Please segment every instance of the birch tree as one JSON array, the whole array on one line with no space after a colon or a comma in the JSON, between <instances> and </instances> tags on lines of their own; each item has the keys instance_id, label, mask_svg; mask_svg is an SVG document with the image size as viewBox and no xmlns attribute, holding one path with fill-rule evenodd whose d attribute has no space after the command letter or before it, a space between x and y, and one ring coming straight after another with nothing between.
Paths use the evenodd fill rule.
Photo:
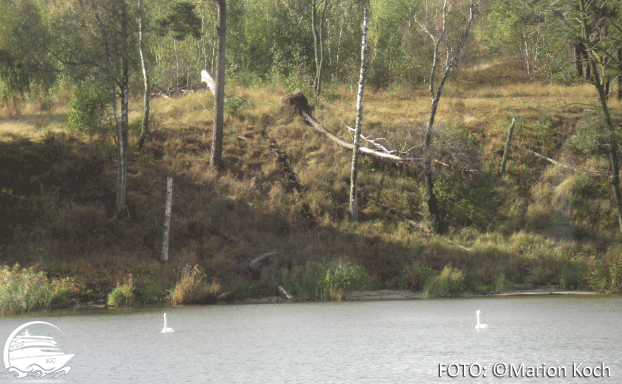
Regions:
<instances>
[{"instance_id":1,"label":"birch tree","mask_svg":"<svg viewBox=\"0 0 622 384\"><path fill-rule=\"evenodd\" d=\"M102 4L95 0L91 0L89 4L97 25L100 34L101 42L104 48L108 71L107 75L110 85L110 92L117 131L117 177L116 200L116 214L120 216L127 212L126 205L127 173L128 147L129 87L130 65L130 38L128 10L125 0L119 0ZM121 81L118 82L117 72L119 64L121 68ZM118 93L120 97L121 111L119 107L117 97ZM80 3L83 7L86 3Z\"/></svg>"},{"instance_id":2,"label":"birch tree","mask_svg":"<svg viewBox=\"0 0 622 384\"><path fill-rule=\"evenodd\" d=\"M143 111L143 116L140 136L137 145L140 151L143 147L148 131L150 107L150 92L149 75L145 58L144 39L144 24L142 0L138 0L138 21L139 25L138 29L139 39L139 51L143 76L144 87L143 104L144 102Z\"/></svg>"},{"instance_id":3,"label":"birch tree","mask_svg":"<svg viewBox=\"0 0 622 384\"><path fill-rule=\"evenodd\" d=\"M365 80L366 64L367 46L368 24L369 15L367 7L366 9L365 7L362 31L361 56L361 61L360 76L358 85L357 104L357 116L355 128L353 152L351 171L350 205L350 215L353 220L358 220L358 214L357 185L359 151L363 117L363 99Z\"/></svg>"}]
</instances>

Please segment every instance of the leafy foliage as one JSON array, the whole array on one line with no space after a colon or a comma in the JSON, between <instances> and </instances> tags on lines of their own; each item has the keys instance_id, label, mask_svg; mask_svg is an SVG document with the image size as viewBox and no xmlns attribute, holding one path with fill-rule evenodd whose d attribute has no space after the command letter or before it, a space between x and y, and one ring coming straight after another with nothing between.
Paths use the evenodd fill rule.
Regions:
<instances>
[{"instance_id":1,"label":"leafy foliage","mask_svg":"<svg viewBox=\"0 0 622 384\"><path fill-rule=\"evenodd\" d=\"M110 120L110 115L109 111L110 103L110 96L109 92L103 85L93 81L91 81L81 85L75 92L70 102L69 106L71 110L68 116L68 127L78 132L84 133L90 136L99 135L106 137L115 134L114 126Z\"/></svg>"},{"instance_id":2,"label":"leafy foliage","mask_svg":"<svg viewBox=\"0 0 622 384\"><path fill-rule=\"evenodd\" d=\"M169 4L164 16L160 17L156 21L159 27L158 31L161 36L167 35L168 31L172 31L174 40L183 40L189 35L196 39L201 38L201 19L198 18L194 12L196 5L189 2L175 2Z\"/></svg>"}]
</instances>

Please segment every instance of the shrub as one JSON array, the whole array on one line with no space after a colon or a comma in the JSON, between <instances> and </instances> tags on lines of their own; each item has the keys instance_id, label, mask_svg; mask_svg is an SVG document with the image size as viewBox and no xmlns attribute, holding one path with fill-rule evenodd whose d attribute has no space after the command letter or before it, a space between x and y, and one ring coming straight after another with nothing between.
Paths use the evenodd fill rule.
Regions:
<instances>
[{"instance_id":1,"label":"shrub","mask_svg":"<svg viewBox=\"0 0 622 384\"><path fill-rule=\"evenodd\" d=\"M132 274L129 274L129 277L126 281L125 277L123 284L119 284L118 281L116 287L108 296L107 302L109 306L123 306L121 305L131 306L134 298L134 287Z\"/></svg>"},{"instance_id":2,"label":"shrub","mask_svg":"<svg viewBox=\"0 0 622 384\"><path fill-rule=\"evenodd\" d=\"M419 261L414 261L411 265L405 268L402 273L406 282L406 288L412 289L416 291L421 291L429 279L434 276L434 271L430 268L424 265Z\"/></svg>"},{"instance_id":3,"label":"shrub","mask_svg":"<svg viewBox=\"0 0 622 384\"><path fill-rule=\"evenodd\" d=\"M355 289L364 289L370 286L371 278L363 268L357 265L351 265L347 263L342 259L338 259L329 263L326 267L325 275L323 281L319 284L323 285L323 293L328 295L331 299L341 300L348 291Z\"/></svg>"},{"instance_id":4,"label":"shrub","mask_svg":"<svg viewBox=\"0 0 622 384\"><path fill-rule=\"evenodd\" d=\"M110 104L110 96L105 87L94 81L88 81L86 84L76 90L69 106L71 110L68 116L67 126L72 130L92 136L99 135L103 137L114 135L114 129L109 117L108 108Z\"/></svg>"},{"instance_id":5,"label":"shrub","mask_svg":"<svg viewBox=\"0 0 622 384\"><path fill-rule=\"evenodd\" d=\"M577 177L574 181L574 185L577 193L583 196L591 196L595 193L597 189L596 182L587 174L583 173Z\"/></svg>"}]
</instances>

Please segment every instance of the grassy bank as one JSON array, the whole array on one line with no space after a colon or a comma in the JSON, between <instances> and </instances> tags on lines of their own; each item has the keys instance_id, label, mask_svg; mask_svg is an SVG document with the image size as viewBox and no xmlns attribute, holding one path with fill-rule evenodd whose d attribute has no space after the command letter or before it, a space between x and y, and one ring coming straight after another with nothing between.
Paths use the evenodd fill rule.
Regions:
<instances>
[{"instance_id":1,"label":"grassy bank","mask_svg":"<svg viewBox=\"0 0 622 384\"><path fill-rule=\"evenodd\" d=\"M227 90L223 174L215 174L209 167L213 105L213 95L203 90L168 99L153 99L152 132L143 150L129 154L128 193L130 220L117 220L113 215L116 168L114 145L110 140L73 133L65 128L67 110L60 106L24 105L19 116L6 107L0 119L1 206L0 261L11 274L19 274L16 262L29 269L41 287L70 279L72 286L64 300L107 300L112 304L176 302L208 302L221 292L231 292L232 299L275 294L280 283L302 299L340 298L346 290L360 287L411 289L444 296L465 292L482 293L541 286L619 292L622 282L622 256L605 152L596 145L585 150L585 133L599 125L595 92L586 84L561 85L532 82L506 62L466 68L446 90L437 116L439 149L451 159L452 142L466 145L478 172L451 174L439 165L436 189L447 227L443 236L430 234L420 169L402 164L386 164L364 157L359 179L362 194L379 198L383 205L422 225L416 229L394 213L363 198L360 204L360 220L352 223L347 216L351 154L312 131L293 110L281 105L281 99L292 90L272 85L255 88L233 85ZM366 93L364 134L401 150L417 146L430 106L428 91L395 87ZM352 139L344 124L354 125L355 95L350 87L332 86L321 99L312 99L316 119L330 131L348 140ZM514 143L585 171L573 172L518 149L511 152L505 176L496 175L511 118L517 119ZM175 177L169 263L160 264L166 175ZM276 250L279 258L257 270L248 265L255 257ZM131 115L131 142L136 142L140 123L139 101ZM620 101L610 101L616 117L622 115ZM17 296L17 288L4 288L3 296ZM33 307L51 305L47 295ZM335 278L338 269L351 278Z\"/></svg>"}]
</instances>

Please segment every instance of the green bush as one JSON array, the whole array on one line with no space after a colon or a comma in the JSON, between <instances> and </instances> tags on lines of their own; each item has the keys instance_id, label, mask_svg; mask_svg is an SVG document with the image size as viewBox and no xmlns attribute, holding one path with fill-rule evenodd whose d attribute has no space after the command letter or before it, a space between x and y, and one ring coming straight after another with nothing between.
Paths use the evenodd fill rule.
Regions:
<instances>
[{"instance_id":1,"label":"green bush","mask_svg":"<svg viewBox=\"0 0 622 384\"><path fill-rule=\"evenodd\" d=\"M110 94L102 85L94 81L88 81L75 91L69 105L70 110L68 117L67 126L72 130L92 136L99 135L103 137L114 135L115 131L111 122L108 110L110 103Z\"/></svg>"},{"instance_id":2,"label":"green bush","mask_svg":"<svg viewBox=\"0 0 622 384\"><path fill-rule=\"evenodd\" d=\"M577 193L583 196L590 196L596 193L597 187L596 182L588 175L584 173L578 176L574 181L574 185Z\"/></svg>"},{"instance_id":3,"label":"green bush","mask_svg":"<svg viewBox=\"0 0 622 384\"><path fill-rule=\"evenodd\" d=\"M107 302L109 306L123 306L121 305L131 306L134 298L134 287L132 274L130 274L128 280L124 279L123 285L118 283L116 287L108 296Z\"/></svg>"},{"instance_id":4,"label":"green bush","mask_svg":"<svg viewBox=\"0 0 622 384\"><path fill-rule=\"evenodd\" d=\"M323 281L323 292L328 294L331 299L341 300L347 292L356 289L365 289L369 287L371 282L371 278L363 268L357 265L351 265L346 263L342 258L328 263Z\"/></svg>"},{"instance_id":5,"label":"green bush","mask_svg":"<svg viewBox=\"0 0 622 384\"><path fill-rule=\"evenodd\" d=\"M227 98L224 103L224 112L232 116L236 116L237 115L239 110L243 104L243 100L240 99L234 96Z\"/></svg>"}]
</instances>

